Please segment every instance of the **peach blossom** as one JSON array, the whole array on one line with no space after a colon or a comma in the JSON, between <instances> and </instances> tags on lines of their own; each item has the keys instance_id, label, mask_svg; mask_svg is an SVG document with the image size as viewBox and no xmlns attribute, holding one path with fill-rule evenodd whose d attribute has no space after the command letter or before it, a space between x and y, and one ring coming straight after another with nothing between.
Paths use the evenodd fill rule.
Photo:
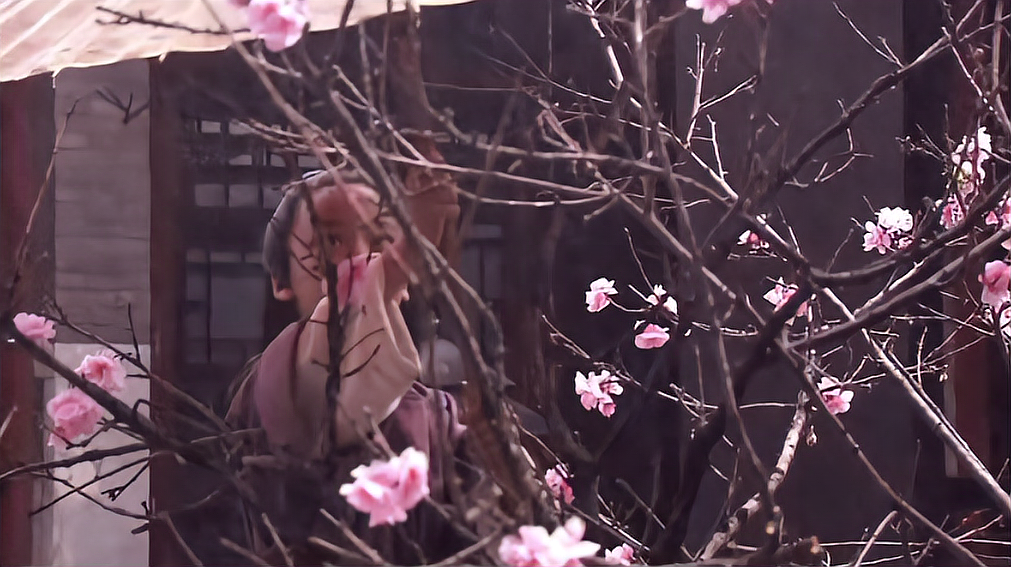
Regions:
<instances>
[{"instance_id":1,"label":"peach blossom","mask_svg":"<svg viewBox=\"0 0 1011 567\"><path fill-rule=\"evenodd\" d=\"M846 412L850 409L850 405L855 393L849 390L843 390L840 383L833 379L824 376L819 382L818 386L820 394L829 412L835 415L841 414Z\"/></svg>"},{"instance_id":2,"label":"peach blossom","mask_svg":"<svg viewBox=\"0 0 1011 567\"><path fill-rule=\"evenodd\" d=\"M959 166L957 172L960 188L964 184L974 188L977 182L985 179L985 170L983 166L992 153L992 140L985 127L980 127L974 135L965 137L955 149L951 157L954 163Z\"/></svg>"},{"instance_id":3,"label":"peach blossom","mask_svg":"<svg viewBox=\"0 0 1011 567\"><path fill-rule=\"evenodd\" d=\"M961 222L963 221L964 215L961 205L957 199L953 196L950 195L942 211L940 223L946 230L949 230Z\"/></svg>"},{"instance_id":4,"label":"peach blossom","mask_svg":"<svg viewBox=\"0 0 1011 567\"><path fill-rule=\"evenodd\" d=\"M890 233L897 232L907 232L913 229L913 219L912 215L908 210L898 207L892 208L884 207L875 213L877 218L877 223L879 227Z\"/></svg>"},{"instance_id":5,"label":"peach blossom","mask_svg":"<svg viewBox=\"0 0 1011 567\"><path fill-rule=\"evenodd\" d=\"M617 565L622 565L626 566L631 565L634 558L634 549L625 543L606 551L604 559L606 563Z\"/></svg>"},{"instance_id":6,"label":"peach blossom","mask_svg":"<svg viewBox=\"0 0 1011 567\"><path fill-rule=\"evenodd\" d=\"M866 231L864 238L863 247L864 251L868 251L876 249L881 254L885 254L891 247L892 240L889 232L877 224L871 221L867 221L864 227Z\"/></svg>"},{"instance_id":7,"label":"peach blossom","mask_svg":"<svg viewBox=\"0 0 1011 567\"><path fill-rule=\"evenodd\" d=\"M18 331L41 347L44 347L48 342L54 338L56 333L53 322L43 317L37 315L22 312L14 316L13 321Z\"/></svg>"},{"instance_id":8,"label":"peach blossom","mask_svg":"<svg viewBox=\"0 0 1011 567\"><path fill-rule=\"evenodd\" d=\"M738 245L747 246L754 250L769 249L769 244L756 233L749 229L745 231L739 236Z\"/></svg>"},{"instance_id":9,"label":"peach blossom","mask_svg":"<svg viewBox=\"0 0 1011 567\"><path fill-rule=\"evenodd\" d=\"M670 336L668 332L669 328L659 326L651 323L646 326L645 329L634 338L634 342L635 346L641 349L647 349L660 348L669 340Z\"/></svg>"},{"instance_id":10,"label":"peach blossom","mask_svg":"<svg viewBox=\"0 0 1011 567\"><path fill-rule=\"evenodd\" d=\"M94 355L86 355L75 372L89 381L110 392L118 392L123 390L125 386L125 380L127 373L121 362L117 359L112 351L104 350Z\"/></svg>"},{"instance_id":11,"label":"peach blossom","mask_svg":"<svg viewBox=\"0 0 1011 567\"><path fill-rule=\"evenodd\" d=\"M562 500L567 504L571 504L574 499L573 491L568 482L568 475L562 465L557 465L545 472L545 481L555 498Z\"/></svg>"},{"instance_id":12,"label":"peach blossom","mask_svg":"<svg viewBox=\"0 0 1011 567\"><path fill-rule=\"evenodd\" d=\"M563 526L556 528L550 535L543 526L523 526L518 529L518 535L509 535L503 538L498 551L500 558L506 565L520 567L576 567L582 565L580 559L592 556L599 550L599 544L582 541L585 530L585 523L580 518L570 518Z\"/></svg>"},{"instance_id":13,"label":"peach blossom","mask_svg":"<svg viewBox=\"0 0 1011 567\"><path fill-rule=\"evenodd\" d=\"M646 298L648 303L655 306L663 299L663 306L666 311L673 315L676 315L678 308L676 300L671 296L667 294L667 292L663 286L658 284L653 286L652 294Z\"/></svg>"},{"instance_id":14,"label":"peach blossom","mask_svg":"<svg viewBox=\"0 0 1011 567\"><path fill-rule=\"evenodd\" d=\"M577 371L575 378L575 393L580 396L580 402L588 412L595 408L606 417L611 417L616 409L616 405L612 397L623 394L623 387L616 381L612 380L611 374L606 370L602 370L600 374L591 372L587 375Z\"/></svg>"},{"instance_id":15,"label":"peach blossom","mask_svg":"<svg viewBox=\"0 0 1011 567\"><path fill-rule=\"evenodd\" d=\"M48 445L63 449L66 445L65 440L74 442L85 436L92 435L98 431L100 421L103 415L103 410L101 406L81 390L74 388L63 391L52 398L46 405L47 414L53 422L53 432L49 438Z\"/></svg>"},{"instance_id":16,"label":"peach blossom","mask_svg":"<svg viewBox=\"0 0 1011 567\"><path fill-rule=\"evenodd\" d=\"M280 51L297 43L301 37L307 21L306 8L304 0L250 0L248 4L249 27L253 34L263 39L267 48L272 51Z\"/></svg>"},{"instance_id":17,"label":"peach blossom","mask_svg":"<svg viewBox=\"0 0 1011 567\"><path fill-rule=\"evenodd\" d=\"M799 289L795 284L786 285L782 278L778 278L775 287L767 292L763 297L765 300L774 305L777 311L783 308L786 304ZM805 300L797 309L796 315L808 317L808 304Z\"/></svg>"},{"instance_id":18,"label":"peach blossom","mask_svg":"<svg viewBox=\"0 0 1011 567\"><path fill-rule=\"evenodd\" d=\"M400 454L387 461L374 460L369 466L362 465L354 469L350 474L355 480L340 487L339 491L355 509L370 515L369 527L384 524L392 525L406 520L408 511L414 507L429 494L428 474L429 470L429 462L426 454L410 446Z\"/></svg>"},{"instance_id":19,"label":"peach blossom","mask_svg":"<svg viewBox=\"0 0 1011 567\"><path fill-rule=\"evenodd\" d=\"M1000 310L1003 304L1011 301L1011 292L1009 288L1011 284L1011 265L999 260L986 263L983 272L979 277L979 281L984 284L981 301L991 307L995 312Z\"/></svg>"},{"instance_id":20,"label":"peach blossom","mask_svg":"<svg viewBox=\"0 0 1011 567\"><path fill-rule=\"evenodd\" d=\"M617 291L614 287L614 281L602 277L591 282L589 290L584 294L588 312L598 312L605 308L611 301L609 296L616 295Z\"/></svg>"}]
</instances>

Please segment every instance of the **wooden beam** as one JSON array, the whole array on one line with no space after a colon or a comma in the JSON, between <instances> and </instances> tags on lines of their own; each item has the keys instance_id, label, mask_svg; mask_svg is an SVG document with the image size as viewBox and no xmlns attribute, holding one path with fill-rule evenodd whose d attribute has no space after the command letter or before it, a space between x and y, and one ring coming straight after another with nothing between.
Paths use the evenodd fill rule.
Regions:
<instances>
[{"instance_id":1,"label":"wooden beam","mask_svg":"<svg viewBox=\"0 0 1011 567\"><path fill-rule=\"evenodd\" d=\"M18 304L8 306L6 292L13 277L14 259L25 236L25 230L52 155L54 140L54 94L51 76L45 75L1 85L0 91L0 234L0 287L5 295L0 301L0 309L36 310L47 291L52 291L53 207L52 195L43 203L32 238L29 257L35 258L29 270L31 285L19 285ZM41 407L39 382L35 381L32 358L14 344L2 344L0 348L0 420L15 412L0 443L0 473L19 464L38 461L42 456ZM32 519L28 515L34 504L35 479L25 477L3 482L0 490L0 565L33 565ZM41 258L48 251L50 260Z\"/></svg>"},{"instance_id":2,"label":"wooden beam","mask_svg":"<svg viewBox=\"0 0 1011 567\"><path fill-rule=\"evenodd\" d=\"M181 315L183 306L185 245L183 239L181 214L187 173L182 160L182 123L172 86L171 74L166 64L152 58L149 72L151 105L150 130L151 216L150 261L151 327L152 371L168 380L175 380L180 375L182 355ZM182 467L172 455L152 459L150 482L151 508L156 513L177 508L179 503L175 495ZM149 551L149 565L153 567L190 565L169 528L164 525L153 525L150 530ZM152 419L163 429L174 431L172 419L173 398L152 380L151 387Z\"/></svg>"}]
</instances>

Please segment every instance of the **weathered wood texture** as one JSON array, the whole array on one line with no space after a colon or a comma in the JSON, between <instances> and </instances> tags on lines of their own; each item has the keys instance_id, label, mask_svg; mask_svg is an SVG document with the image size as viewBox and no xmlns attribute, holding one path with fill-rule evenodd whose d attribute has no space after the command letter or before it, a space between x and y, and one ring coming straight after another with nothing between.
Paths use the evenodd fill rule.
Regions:
<instances>
[{"instance_id":1,"label":"weathered wood texture","mask_svg":"<svg viewBox=\"0 0 1011 567\"><path fill-rule=\"evenodd\" d=\"M71 320L113 342L131 342L127 307L131 305L137 340L148 343L150 300L149 272L150 217L149 118L146 109L136 113L149 99L147 62L133 61L98 68L67 70L57 75L55 113L58 121L77 103L65 134L60 142L56 159L56 299ZM97 94L96 89L119 98L130 111L131 117L126 121L127 112Z\"/></svg>"}]
</instances>

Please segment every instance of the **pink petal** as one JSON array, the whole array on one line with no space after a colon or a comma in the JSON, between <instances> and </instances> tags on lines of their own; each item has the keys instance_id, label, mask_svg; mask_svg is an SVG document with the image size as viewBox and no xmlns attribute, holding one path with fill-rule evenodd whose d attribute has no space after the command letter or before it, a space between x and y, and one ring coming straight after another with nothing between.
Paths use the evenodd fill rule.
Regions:
<instances>
[{"instance_id":1,"label":"pink petal","mask_svg":"<svg viewBox=\"0 0 1011 567\"><path fill-rule=\"evenodd\" d=\"M57 442L53 443L54 437L50 436L50 444L64 445L58 438L63 438L73 442L83 437L92 435L98 431L100 422L104 411L101 406L81 390L72 388L55 395L46 405L47 414L53 422L53 432L57 438Z\"/></svg>"},{"instance_id":2,"label":"pink petal","mask_svg":"<svg viewBox=\"0 0 1011 567\"><path fill-rule=\"evenodd\" d=\"M649 324L640 334L635 337L634 342L635 346L641 349L650 349L662 347L670 338L666 328L662 328L654 324Z\"/></svg>"},{"instance_id":3,"label":"pink petal","mask_svg":"<svg viewBox=\"0 0 1011 567\"><path fill-rule=\"evenodd\" d=\"M555 498L562 500L567 504L571 504L574 498L574 495L571 487L567 481L567 475L560 464L545 472L545 481Z\"/></svg>"},{"instance_id":4,"label":"pink petal","mask_svg":"<svg viewBox=\"0 0 1011 567\"><path fill-rule=\"evenodd\" d=\"M426 454L416 449L410 447L400 454L401 471L399 485L393 495L395 504L405 510L410 510L430 494L429 481L429 461Z\"/></svg>"},{"instance_id":5,"label":"pink petal","mask_svg":"<svg viewBox=\"0 0 1011 567\"><path fill-rule=\"evenodd\" d=\"M86 355L75 372L91 382L110 392L117 392L125 389L125 380L127 373L122 364L111 351L102 351L95 355Z\"/></svg>"},{"instance_id":6,"label":"pink petal","mask_svg":"<svg viewBox=\"0 0 1011 567\"><path fill-rule=\"evenodd\" d=\"M616 404L612 401L608 402L603 402L598 405L598 410L604 417L610 418L615 413L616 409Z\"/></svg>"},{"instance_id":7,"label":"pink petal","mask_svg":"<svg viewBox=\"0 0 1011 567\"><path fill-rule=\"evenodd\" d=\"M991 307L994 311L998 311L1004 303L1011 301L1011 265L999 260L986 263L979 280L984 286L980 300Z\"/></svg>"},{"instance_id":8,"label":"pink petal","mask_svg":"<svg viewBox=\"0 0 1011 567\"><path fill-rule=\"evenodd\" d=\"M55 337L54 323L46 318L37 315L22 312L14 316L13 321L18 331L41 347L45 346L47 342Z\"/></svg>"},{"instance_id":9,"label":"pink petal","mask_svg":"<svg viewBox=\"0 0 1011 567\"><path fill-rule=\"evenodd\" d=\"M263 39L267 48L273 51L280 51L297 43L307 22L305 11L305 3L301 0L251 0L248 5L249 26L252 33Z\"/></svg>"},{"instance_id":10,"label":"pink petal","mask_svg":"<svg viewBox=\"0 0 1011 567\"><path fill-rule=\"evenodd\" d=\"M605 554L605 562L616 565L630 565L634 557L634 549L626 544L621 544L621 545L606 551Z\"/></svg>"}]
</instances>

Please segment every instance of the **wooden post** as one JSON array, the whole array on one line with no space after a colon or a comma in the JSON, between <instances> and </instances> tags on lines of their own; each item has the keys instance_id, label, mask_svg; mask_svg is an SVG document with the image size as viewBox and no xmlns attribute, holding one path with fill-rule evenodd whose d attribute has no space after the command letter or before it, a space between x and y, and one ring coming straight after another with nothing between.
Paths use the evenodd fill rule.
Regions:
<instances>
[{"instance_id":1,"label":"wooden post","mask_svg":"<svg viewBox=\"0 0 1011 567\"><path fill-rule=\"evenodd\" d=\"M150 63L150 148L151 204L150 271L152 371L168 380L175 380L180 374L182 356L181 337L181 319L184 284L184 250L181 213L186 172L181 157L182 143L181 120L165 64L153 59ZM172 455L152 459L150 482L151 507L153 512L172 510L177 502L175 486L179 481L180 465ZM167 526L158 524L151 526L149 545L149 566L189 565ZM153 381L151 387L152 420L161 427L171 431L174 427L171 418L174 399Z\"/></svg>"},{"instance_id":2,"label":"wooden post","mask_svg":"<svg viewBox=\"0 0 1011 567\"><path fill-rule=\"evenodd\" d=\"M19 285L19 305L7 305L9 288L13 276L15 256L24 238L25 229L39 190L43 186L54 143L54 95L51 75L42 75L0 86L0 235L0 299L0 309L35 310L46 292L52 290L53 201L51 196L43 203L31 242L31 285ZM0 349L0 420L15 412L0 443L0 472L22 463L37 462L42 458L40 384L34 379L32 357L13 344L1 344ZM24 477L3 482L0 490L0 565L33 565L32 519L28 515L34 504L35 479ZM50 259L41 258L48 251Z\"/></svg>"}]
</instances>

